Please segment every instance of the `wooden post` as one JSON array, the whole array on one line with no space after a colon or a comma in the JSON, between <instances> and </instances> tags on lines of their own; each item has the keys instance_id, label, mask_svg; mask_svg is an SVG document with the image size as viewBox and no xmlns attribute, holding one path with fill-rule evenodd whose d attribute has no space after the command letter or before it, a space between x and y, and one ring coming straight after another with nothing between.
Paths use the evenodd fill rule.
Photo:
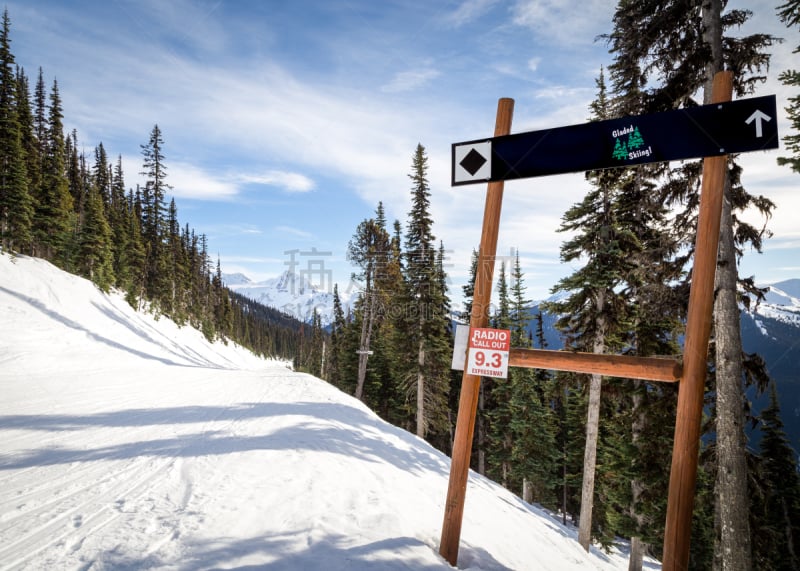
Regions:
<instances>
[{"instance_id":1,"label":"wooden post","mask_svg":"<svg viewBox=\"0 0 800 571\"><path fill-rule=\"evenodd\" d=\"M450 474L439 553L452 565L456 566L457 562L467 483L480 386L480 376L467 374L466 369L463 375L452 455ZM489 183L487 190L472 309L470 319L470 327L483 327L487 325L498 236L504 186L503 181ZM494 137L510 134L514 103L513 99L502 98L498 102Z\"/></svg>"},{"instance_id":2,"label":"wooden post","mask_svg":"<svg viewBox=\"0 0 800 571\"><path fill-rule=\"evenodd\" d=\"M605 354L520 348L511 348L509 359L509 366L597 374L606 376L668 382L678 382L682 375L682 364L674 357L645 357Z\"/></svg>"},{"instance_id":3,"label":"wooden post","mask_svg":"<svg viewBox=\"0 0 800 571\"><path fill-rule=\"evenodd\" d=\"M684 571L688 568L691 528L698 463L699 444L709 340L712 321L715 273L727 160L727 155L705 158L704 162L696 243L685 338L683 377L680 381L669 488L662 571ZM731 72L718 72L713 79L712 104L731 101L733 76Z\"/></svg>"}]
</instances>

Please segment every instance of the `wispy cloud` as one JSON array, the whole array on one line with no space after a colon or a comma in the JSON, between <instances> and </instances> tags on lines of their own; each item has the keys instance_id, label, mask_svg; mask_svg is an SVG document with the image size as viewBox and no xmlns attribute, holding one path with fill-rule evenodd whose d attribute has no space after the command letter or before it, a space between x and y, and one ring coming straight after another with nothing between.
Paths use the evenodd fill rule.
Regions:
<instances>
[{"instance_id":1,"label":"wispy cloud","mask_svg":"<svg viewBox=\"0 0 800 571\"><path fill-rule=\"evenodd\" d=\"M552 39L558 42L566 42L574 49L576 42L592 43L600 30L609 31L610 27L608 20L609 10L609 2L605 0L585 0L581 2L580 9L575 10L575 5L558 0L518 0L512 10L514 24L529 28L543 37Z\"/></svg>"},{"instance_id":2,"label":"wispy cloud","mask_svg":"<svg viewBox=\"0 0 800 571\"><path fill-rule=\"evenodd\" d=\"M464 0L454 11L447 15L445 21L452 26L457 28L469 23L473 22L488 12L493 5L497 3L497 0Z\"/></svg>"},{"instance_id":3,"label":"wispy cloud","mask_svg":"<svg viewBox=\"0 0 800 571\"><path fill-rule=\"evenodd\" d=\"M438 70L429 67L425 68L405 71L397 73L390 82L382 87L381 90L387 93L408 92L422 87L441 74Z\"/></svg>"},{"instance_id":4,"label":"wispy cloud","mask_svg":"<svg viewBox=\"0 0 800 571\"><path fill-rule=\"evenodd\" d=\"M237 185L209 173L198 166L186 163L173 163L168 166L168 182L172 187L171 194L177 197L204 200L225 200L235 197L239 192Z\"/></svg>"},{"instance_id":5,"label":"wispy cloud","mask_svg":"<svg viewBox=\"0 0 800 571\"><path fill-rule=\"evenodd\" d=\"M283 226L277 226L273 229L275 233L284 234L288 234L297 237L305 239L311 239L314 235L311 233L294 227L281 225Z\"/></svg>"},{"instance_id":6,"label":"wispy cloud","mask_svg":"<svg viewBox=\"0 0 800 571\"><path fill-rule=\"evenodd\" d=\"M260 174L250 175L251 174L240 175L237 179L243 183L276 186L292 193L304 193L313 190L316 186L313 180L303 174L278 170L272 170Z\"/></svg>"}]
</instances>

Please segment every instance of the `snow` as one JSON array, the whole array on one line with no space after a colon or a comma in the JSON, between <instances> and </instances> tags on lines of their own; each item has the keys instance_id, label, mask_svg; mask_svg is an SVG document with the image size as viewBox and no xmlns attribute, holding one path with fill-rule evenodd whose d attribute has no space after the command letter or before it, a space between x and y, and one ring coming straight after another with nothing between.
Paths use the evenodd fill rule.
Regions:
<instances>
[{"instance_id":1,"label":"snow","mask_svg":"<svg viewBox=\"0 0 800 571\"><path fill-rule=\"evenodd\" d=\"M796 306L777 305L766 303L760 303L755 309L754 314L786 323L790 325L800 326L800 307Z\"/></svg>"},{"instance_id":2,"label":"snow","mask_svg":"<svg viewBox=\"0 0 800 571\"><path fill-rule=\"evenodd\" d=\"M422 440L379 419L361 403L319 379L288 370L286 363L262 360L233 344L209 343L199 332L132 310L118 294L104 295L87 281L61 272L42 260L0 255L0 569L97 570L114 569L423 570L451 569L437 553L450 461ZM585 553L576 542L576 531L481 476L470 475L459 561L462 570L627 570L624 551ZM660 568L649 560L646 569Z\"/></svg>"}]
</instances>

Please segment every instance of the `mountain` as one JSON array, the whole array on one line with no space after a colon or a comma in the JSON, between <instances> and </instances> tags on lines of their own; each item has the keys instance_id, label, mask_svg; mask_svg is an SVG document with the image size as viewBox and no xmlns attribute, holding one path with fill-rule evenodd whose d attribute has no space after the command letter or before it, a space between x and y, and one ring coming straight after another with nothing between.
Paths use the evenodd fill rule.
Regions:
<instances>
[{"instance_id":1,"label":"mountain","mask_svg":"<svg viewBox=\"0 0 800 571\"><path fill-rule=\"evenodd\" d=\"M791 279L766 286L770 288L767 297L767 302L770 303L784 305L793 305L800 308L800 283L800 279Z\"/></svg>"},{"instance_id":2,"label":"mountain","mask_svg":"<svg viewBox=\"0 0 800 571\"><path fill-rule=\"evenodd\" d=\"M223 274L223 281L227 287L252 285L252 280L245 275L241 273L235 273L231 274Z\"/></svg>"},{"instance_id":3,"label":"mountain","mask_svg":"<svg viewBox=\"0 0 800 571\"><path fill-rule=\"evenodd\" d=\"M323 326L329 326L333 319L333 290L325 290L310 282L306 276L287 270L278 277L255 283L243 274L223 274L223 281L228 288L246 297L265 305L279 310L303 322L310 323L316 311L321 317ZM339 291L343 310L346 315L353 296L348 292Z\"/></svg>"},{"instance_id":4,"label":"mountain","mask_svg":"<svg viewBox=\"0 0 800 571\"><path fill-rule=\"evenodd\" d=\"M285 363L262 360L232 343L209 343L199 331L134 311L119 294L105 295L90 282L63 272L43 260L0 253L0 567L4 569L257 569L289 571L315 569L338 571L453 570L437 553L450 466L448 458L412 434L384 422L360 402L319 379L289 370ZM459 560L461 570L611 571L628 569L625 543L607 553L593 547L587 555L576 542L577 530L473 472L469 479ZM646 561L646 570L660 569L656 562Z\"/></svg>"},{"instance_id":5,"label":"mountain","mask_svg":"<svg viewBox=\"0 0 800 571\"><path fill-rule=\"evenodd\" d=\"M760 304L749 312L743 311L741 320L743 348L746 353L757 353L764 358L770 377L775 380L777 386L782 415L788 437L795 450L800 451L800 280L794 279L770 285L765 301ZM752 397L754 410L759 411L768 404L768 396Z\"/></svg>"}]
</instances>

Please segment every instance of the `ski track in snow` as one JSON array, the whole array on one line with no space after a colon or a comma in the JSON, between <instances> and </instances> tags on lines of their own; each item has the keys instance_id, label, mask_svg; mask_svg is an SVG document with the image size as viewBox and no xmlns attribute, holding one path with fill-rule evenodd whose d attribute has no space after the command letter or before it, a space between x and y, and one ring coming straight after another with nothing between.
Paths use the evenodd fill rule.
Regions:
<instances>
[{"instance_id":1,"label":"ski track in snow","mask_svg":"<svg viewBox=\"0 0 800 571\"><path fill-rule=\"evenodd\" d=\"M437 554L450 461L419 438L386 423L359 402L317 378L287 370L285 363L261 360L233 345L210 344L198 332L134 311L117 295L103 295L87 281L60 272L41 260L0 258L0 570L165 570L232 569L357 571L440 570L452 568ZM573 530L488 480L473 474L469 482L459 561L460 569L496 571L532 569L560 571L628 569L624 553L582 552ZM649 560L646 569L660 568Z\"/></svg>"}]
</instances>

